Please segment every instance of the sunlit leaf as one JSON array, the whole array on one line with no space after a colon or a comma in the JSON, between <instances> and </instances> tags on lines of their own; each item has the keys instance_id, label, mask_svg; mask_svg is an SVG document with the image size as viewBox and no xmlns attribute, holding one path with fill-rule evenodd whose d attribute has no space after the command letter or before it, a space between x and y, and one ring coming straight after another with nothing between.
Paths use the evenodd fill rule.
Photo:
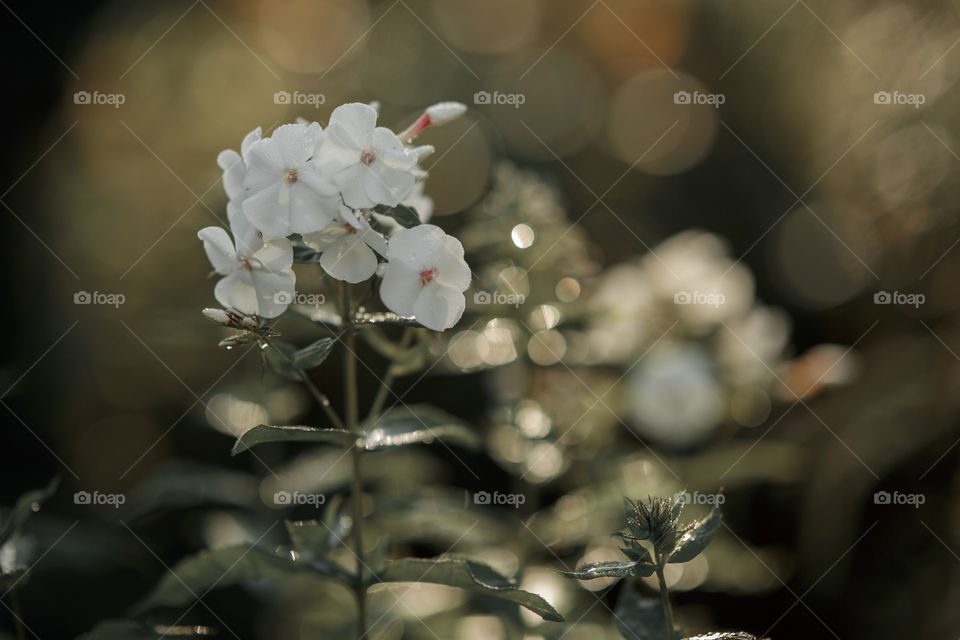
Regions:
<instances>
[{"instance_id":1,"label":"sunlit leaf","mask_svg":"<svg viewBox=\"0 0 960 640\"><path fill-rule=\"evenodd\" d=\"M686 638L686 640L757 640L757 637L748 633L740 631L734 632L713 632L690 637Z\"/></svg>"},{"instance_id":2,"label":"sunlit leaf","mask_svg":"<svg viewBox=\"0 0 960 640\"><path fill-rule=\"evenodd\" d=\"M562 622L564 617L540 596L518 588L515 582L506 578L484 564L461 558L441 558L429 559L407 558L388 563L372 580L380 582L421 582L451 586L508 600L523 606L547 620Z\"/></svg>"},{"instance_id":3,"label":"sunlit leaf","mask_svg":"<svg viewBox=\"0 0 960 640\"><path fill-rule=\"evenodd\" d=\"M413 318L407 318L391 312L362 312L356 314L354 320L356 324L365 327L371 325L385 325L416 326L422 326Z\"/></svg>"},{"instance_id":4,"label":"sunlit leaf","mask_svg":"<svg viewBox=\"0 0 960 640\"><path fill-rule=\"evenodd\" d=\"M347 447L355 443L355 436L351 435L349 431L331 428L327 429L304 426L277 426L260 424L246 431L238 438L230 454L235 455L260 444L276 442L304 442L323 443Z\"/></svg>"},{"instance_id":5,"label":"sunlit leaf","mask_svg":"<svg viewBox=\"0 0 960 640\"><path fill-rule=\"evenodd\" d=\"M415 405L394 408L385 413L365 430L362 442L366 451L422 443L430 443L439 438L445 441L476 449L480 444L480 439L475 431L449 414L429 405Z\"/></svg>"},{"instance_id":6,"label":"sunlit leaf","mask_svg":"<svg viewBox=\"0 0 960 640\"><path fill-rule=\"evenodd\" d=\"M644 563L631 560L623 561L607 561L592 563L588 563L578 566L574 572L557 572L562 576L575 579L584 580L607 577L622 578L620 577L649 576L654 572L653 564Z\"/></svg>"},{"instance_id":7,"label":"sunlit leaf","mask_svg":"<svg viewBox=\"0 0 960 640\"><path fill-rule=\"evenodd\" d=\"M705 549L718 529L721 522L720 506L715 504L707 517L699 521L679 539L674 550L667 559L667 563L680 563L690 561Z\"/></svg>"},{"instance_id":8,"label":"sunlit leaf","mask_svg":"<svg viewBox=\"0 0 960 640\"><path fill-rule=\"evenodd\" d=\"M308 369L316 367L323 363L329 355L336 342L336 338L323 338L295 352L292 357L293 365L296 369Z\"/></svg>"},{"instance_id":9,"label":"sunlit leaf","mask_svg":"<svg viewBox=\"0 0 960 640\"><path fill-rule=\"evenodd\" d=\"M291 555L282 555L261 547L245 545L234 545L200 552L181 561L165 574L151 593L134 608L138 614L154 608L167 606L174 607L190 604L200 595L214 587L224 587L257 579L285 579L295 574L324 576L347 584L351 584L351 575L344 569L331 563L305 562L296 562Z\"/></svg>"}]
</instances>

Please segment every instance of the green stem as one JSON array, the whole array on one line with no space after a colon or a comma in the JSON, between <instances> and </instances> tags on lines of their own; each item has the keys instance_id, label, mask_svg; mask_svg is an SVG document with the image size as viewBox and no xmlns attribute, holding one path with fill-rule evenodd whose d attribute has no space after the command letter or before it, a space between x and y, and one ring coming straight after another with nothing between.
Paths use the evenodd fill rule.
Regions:
<instances>
[{"instance_id":1,"label":"green stem","mask_svg":"<svg viewBox=\"0 0 960 640\"><path fill-rule=\"evenodd\" d=\"M319 390L306 373L306 372L300 369L296 369L298 376L335 427L339 429L344 429L343 423L333 409L329 399ZM282 358L293 367L293 361L273 341L265 337L262 339Z\"/></svg>"},{"instance_id":2,"label":"green stem","mask_svg":"<svg viewBox=\"0 0 960 640\"><path fill-rule=\"evenodd\" d=\"M12 590L9 597L15 621L17 636L17 640L26 640L26 633L24 628L24 624L22 620L22 613L18 594L16 590Z\"/></svg>"},{"instance_id":3,"label":"green stem","mask_svg":"<svg viewBox=\"0 0 960 640\"><path fill-rule=\"evenodd\" d=\"M357 558L355 591L358 613L358 639L367 635L367 617L366 586L364 578L364 556L362 530L363 517L362 494L363 487L362 464L362 450L355 445L351 448L352 466L352 483L351 498L353 509L353 536L354 552ZM356 332L350 300L349 284L343 282L343 293L342 316L345 329L344 380L347 427L350 431L359 437L360 433L358 421L358 390L357 386L355 340Z\"/></svg>"},{"instance_id":4,"label":"green stem","mask_svg":"<svg viewBox=\"0 0 960 640\"><path fill-rule=\"evenodd\" d=\"M367 419L368 422L372 422L378 418L387 398L389 392L396 377L396 367L392 362L387 370L377 394L371 406ZM406 349L413 337L415 329L412 327L407 327L404 332L399 345L400 350Z\"/></svg>"},{"instance_id":5,"label":"green stem","mask_svg":"<svg viewBox=\"0 0 960 640\"><path fill-rule=\"evenodd\" d=\"M663 568L664 566L659 553L655 552L655 571L657 575L662 605L664 612L669 640L675 639L675 629L672 608L666 583Z\"/></svg>"}]
</instances>

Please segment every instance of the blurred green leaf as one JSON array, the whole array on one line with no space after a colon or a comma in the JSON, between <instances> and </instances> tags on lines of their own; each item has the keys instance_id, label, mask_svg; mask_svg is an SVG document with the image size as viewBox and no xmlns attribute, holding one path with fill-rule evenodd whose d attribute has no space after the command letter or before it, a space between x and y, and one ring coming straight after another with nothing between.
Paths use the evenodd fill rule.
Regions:
<instances>
[{"instance_id":1,"label":"blurred green leaf","mask_svg":"<svg viewBox=\"0 0 960 640\"><path fill-rule=\"evenodd\" d=\"M561 576L582 580L589 580L604 577L613 577L617 578L639 576L650 576L655 569L652 564L629 560L624 561L606 561L594 563L588 563L578 566L574 572L558 572Z\"/></svg>"},{"instance_id":2,"label":"blurred green leaf","mask_svg":"<svg viewBox=\"0 0 960 640\"><path fill-rule=\"evenodd\" d=\"M614 616L618 630L626 640L668 640L666 619L660 600L641 595L633 586L628 584L622 589L617 601L614 612ZM683 636L682 631L676 630L674 640L680 640Z\"/></svg>"},{"instance_id":3,"label":"blurred green leaf","mask_svg":"<svg viewBox=\"0 0 960 640\"><path fill-rule=\"evenodd\" d=\"M337 338L323 338L295 352L292 357L293 365L296 369L308 369L316 367L323 363L329 355L334 345L336 344Z\"/></svg>"},{"instance_id":4,"label":"blurred green leaf","mask_svg":"<svg viewBox=\"0 0 960 640\"><path fill-rule=\"evenodd\" d=\"M253 447L261 444L275 442L310 442L331 444L339 446L348 447L355 443L355 437L345 430L329 428L318 428L306 426L277 426L260 424L246 431L238 438L231 451L231 455L236 455Z\"/></svg>"},{"instance_id":5,"label":"blurred green leaf","mask_svg":"<svg viewBox=\"0 0 960 640\"><path fill-rule=\"evenodd\" d=\"M19 497L12 509L0 513L0 544L4 543L33 513L37 512L42 504L54 494L59 484L59 477L55 477L44 488L26 492Z\"/></svg>"},{"instance_id":6,"label":"blurred green leaf","mask_svg":"<svg viewBox=\"0 0 960 640\"><path fill-rule=\"evenodd\" d=\"M680 563L690 561L705 549L715 534L721 522L720 506L715 504L707 517L699 521L689 530L684 533L678 541L674 550L667 559L667 563Z\"/></svg>"},{"instance_id":7,"label":"blurred green leaf","mask_svg":"<svg viewBox=\"0 0 960 640\"><path fill-rule=\"evenodd\" d=\"M432 442L438 438L469 448L476 448L480 446L481 439L474 430L446 412L428 405L399 406L383 414L365 430L362 443L365 449L371 451L385 448Z\"/></svg>"},{"instance_id":8,"label":"blurred green leaf","mask_svg":"<svg viewBox=\"0 0 960 640\"><path fill-rule=\"evenodd\" d=\"M317 251L301 242L293 242L293 258L295 263L310 264L314 264L319 263L321 253Z\"/></svg>"},{"instance_id":9,"label":"blurred green leaf","mask_svg":"<svg viewBox=\"0 0 960 640\"><path fill-rule=\"evenodd\" d=\"M686 638L686 640L757 640L757 637L745 632L740 631L736 632L712 632L691 637Z\"/></svg>"},{"instance_id":10,"label":"blurred green leaf","mask_svg":"<svg viewBox=\"0 0 960 640\"><path fill-rule=\"evenodd\" d=\"M177 460L172 460L162 464L129 491L127 503L121 509L121 518L127 522L138 519L146 514L165 509L188 508L207 504L250 508L258 505L258 490L260 479L252 474Z\"/></svg>"},{"instance_id":11,"label":"blurred green leaf","mask_svg":"<svg viewBox=\"0 0 960 640\"><path fill-rule=\"evenodd\" d=\"M97 624L92 630L78 637L77 640L156 640L161 637L161 633L148 625L132 620L108 620ZM204 637L193 633L188 635L167 633L166 637L172 639L182 637Z\"/></svg>"},{"instance_id":12,"label":"blurred green leaf","mask_svg":"<svg viewBox=\"0 0 960 640\"><path fill-rule=\"evenodd\" d=\"M348 585L352 584L351 574L345 569L332 563L315 561L297 562L289 555L282 555L258 546L234 545L200 552L179 562L163 576L153 591L133 609L138 614L151 609L164 606L177 607L192 603L196 598L214 587L223 587L258 579L284 579L298 573L328 577Z\"/></svg>"},{"instance_id":13,"label":"blurred green leaf","mask_svg":"<svg viewBox=\"0 0 960 640\"><path fill-rule=\"evenodd\" d=\"M415 582L447 585L508 600L523 606L547 620L560 622L564 621L564 617L540 596L518 588L514 581L507 579L485 564L461 558L439 558L429 559L407 558L387 563L384 569L370 579L375 582Z\"/></svg>"},{"instance_id":14,"label":"blurred green leaf","mask_svg":"<svg viewBox=\"0 0 960 640\"><path fill-rule=\"evenodd\" d=\"M310 320L315 323L332 330L338 330L342 325L342 319L339 312L332 308L327 306L303 305L293 305L289 308L296 313Z\"/></svg>"},{"instance_id":15,"label":"blurred green leaf","mask_svg":"<svg viewBox=\"0 0 960 640\"><path fill-rule=\"evenodd\" d=\"M378 205L372 210L376 213L387 216L395 220L399 224L405 228L411 228L421 224L420 216L415 209L406 205L401 204L394 207L388 207L384 205Z\"/></svg>"}]
</instances>

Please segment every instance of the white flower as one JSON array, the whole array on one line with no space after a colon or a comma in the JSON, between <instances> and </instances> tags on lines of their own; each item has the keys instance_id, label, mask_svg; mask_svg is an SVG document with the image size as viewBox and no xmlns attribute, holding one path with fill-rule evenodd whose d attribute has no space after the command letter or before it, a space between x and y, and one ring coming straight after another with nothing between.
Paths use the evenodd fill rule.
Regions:
<instances>
[{"instance_id":1,"label":"white flower","mask_svg":"<svg viewBox=\"0 0 960 640\"><path fill-rule=\"evenodd\" d=\"M381 235L372 229L364 218L355 216L349 208L342 207L340 216L321 231L302 235L304 242L313 248L321 252L320 265L333 278L352 283L362 282L375 274L378 266L378 261L375 251L383 256L387 256L387 243Z\"/></svg>"},{"instance_id":2,"label":"white flower","mask_svg":"<svg viewBox=\"0 0 960 640\"><path fill-rule=\"evenodd\" d=\"M224 150L217 156L217 163L223 171L223 184L225 192L231 202L241 200L244 194L243 182L246 174L246 163L250 146L262 138L262 129L258 127L246 135L241 146L241 150L239 154L233 149Z\"/></svg>"},{"instance_id":3,"label":"white flower","mask_svg":"<svg viewBox=\"0 0 960 640\"><path fill-rule=\"evenodd\" d=\"M328 126L317 150L316 164L324 174L329 174L340 190L344 203L353 208L371 208L378 204L395 206L410 193L416 180L415 172L419 158L432 151L432 147L406 147L394 132L384 127L376 127L377 110L367 105L356 102L336 107L331 116Z\"/></svg>"},{"instance_id":4,"label":"white flower","mask_svg":"<svg viewBox=\"0 0 960 640\"><path fill-rule=\"evenodd\" d=\"M420 225L409 229L403 229L396 232L390 238L387 254L388 262L385 268L380 290L381 299L388 308L399 315L408 317L413 316L424 326L436 331L442 331L455 325L464 311L465 301L463 293L470 284L471 272L463 257L464 253L461 243L434 225Z\"/></svg>"},{"instance_id":5,"label":"white flower","mask_svg":"<svg viewBox=\"0 0 960 640\"><path fill-rule=\"evenodd\" d=\"M217 283L214 293L218 302L225 307L247 315L255 315L267 318L277 317L287 309L295 289L295 276L292 270L293 256L292 248L288 240L281 238L263 240L243 215L238 215L230 220L232 233L237 240L236 247L224 229L219 227L206 227L198 232L198 237L202 242L207 255L216 272L224 277ZM247 238L250 244L244 245L240 238Z\"/></svg>"},{"instance_id":6,"label":"white flower","mask_svg":"<svg viewBox=\"0 0 960 640\"><path fill-rule=\"evenodd\" d=\"M336 214L339 201L336 195L336 186L323 176L310 161L323 133L318 123L282 125L271 136L251 144L245 156L246 171L243 181L245 193L241 208L250 220L266 237L285 237L293 233L307 233L319 230L328 224Z\"/></svg>"}]
</instances>

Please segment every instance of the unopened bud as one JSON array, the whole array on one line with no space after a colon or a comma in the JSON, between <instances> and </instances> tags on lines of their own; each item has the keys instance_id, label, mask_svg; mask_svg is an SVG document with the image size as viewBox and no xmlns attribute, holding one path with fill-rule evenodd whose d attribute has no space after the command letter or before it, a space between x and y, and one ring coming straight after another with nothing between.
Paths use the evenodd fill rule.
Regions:
<instances>
[{"instance_id":1,"label":"unopened bud","mask_svg":"<svg viewBox=\"0 0 960 640\"><path fill-rule=\"evenodd\" d=\"M217 308L205 308L202 312L205 317L211 321L222 326L235 326L235 318L225 310Z\"/></svg>"},{"instance_id":2,"label":"unopened bud","mask_svg":"<svg viewBox=\"0 0 960 640\"><path fill-rule=\"evenodd\" d=\"M429 116L431 125L441 125L457 118L465 113L467 109L466 105L458 102L448 101L433 104L425 112Z\"/></svg>"}]
</instances>

